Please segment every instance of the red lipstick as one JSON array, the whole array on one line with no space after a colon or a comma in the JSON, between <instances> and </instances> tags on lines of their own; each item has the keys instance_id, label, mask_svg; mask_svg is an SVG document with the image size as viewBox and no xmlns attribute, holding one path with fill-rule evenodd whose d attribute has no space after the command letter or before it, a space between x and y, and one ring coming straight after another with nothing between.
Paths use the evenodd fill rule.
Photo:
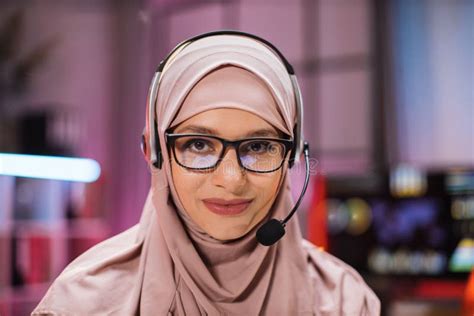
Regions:
<instances>
[{"instance_id":1,"label":"red lipstick","mask_svg":"<svg viewBox=\"0 0 474 316\"><path fill-rule=\"evenodd\" d=\"M203 202L208 209L212 212L219 215L237 215L245 211L249 205L253 201L250 199L241 199L227 200L212 198L208 199L204 199Z\"/></svg>"}]
</instances>

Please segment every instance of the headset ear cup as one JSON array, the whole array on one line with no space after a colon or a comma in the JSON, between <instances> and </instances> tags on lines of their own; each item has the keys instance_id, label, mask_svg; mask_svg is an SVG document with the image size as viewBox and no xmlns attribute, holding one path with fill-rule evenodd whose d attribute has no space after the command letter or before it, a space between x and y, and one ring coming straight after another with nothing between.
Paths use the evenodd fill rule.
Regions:
<instances>
[{"instance_id":1,"label":"headset ear cup","mask_svg":"<svg viewBox=\"0 0 474 316\"><path fill-rule=\"evenodd\" d=\"M297 150L299 139L297 132L297 125L295 125L293 129L293 135L295 135L293 143L293 145L290 151L290 155L288 163L289 164L289 168L291 168L294 166Z\"/></svg>"},{"instance_id":2,"label":"headset ear cup","mask_svg":"<svg viewBox=\"0 0 474 316\"><path fill-rule=\"evenodd\" d=\"M158 131L158 127L156 126L156 122L154 122L154 129L153 127L154 133L154 137L155 143L154 150L156 154L156 161L153 161L152 162L151 153L150 154L150 160L155 168L161 169L163 162L163 157L161 151L162 151L159 138Z\"/></svg>"},{"instance_id":3,"label":"headset ear cup","mask_svg":"<svg viewBox=\"0 0 474 316\"><path fill-rule=\"evenodd\" d=\"M144 132L141 137L141 146L140 146L145 159L148 164L150 162L149 151L149 147L147 144L147 138Z\"/></svg>"},{"instance_id":4,"label":"headset ear cup","mask_svg":"<svg viewBox=\"0 0 474 316\"><path fill-rule=\"evenodd\" d=\"M141 150L144 156L146 157L147 155L147 149L146 145L145 136L143 133L141 136Z\"/></svg>"},{"instance_id":5,"label":"headset ear cup","mask_svg":"<svg viewBox=\"0 0 474 316\"><path fill-rule=\"evenodd\" d=\"M161 169L163 162L163 158L161 152L160 152L157 157L157 161L153 164L156 168Z\"/></svg>"}]
</instances>

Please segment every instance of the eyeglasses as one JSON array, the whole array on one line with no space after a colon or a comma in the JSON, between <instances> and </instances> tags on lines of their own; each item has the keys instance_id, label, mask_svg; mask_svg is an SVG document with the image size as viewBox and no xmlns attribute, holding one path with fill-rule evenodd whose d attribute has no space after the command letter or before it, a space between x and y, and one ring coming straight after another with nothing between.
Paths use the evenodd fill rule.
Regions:
<instances>
[{"instance_id":1,"label":"eyeglasses","mask_svg":"<svg viewBox=\"0 0 474 316\"><path fill-rule=\"evenodd\" d=\"M172 148L175 160L182 167L192 170L206 170L216 168L224 156L229 145L234 148L237 154L239 165L243 168L250 171L260 173L268 173L278 170L282 165L285 159L287 153L293 146L293 140L274 138L250 138L231 141L216 136L205 134L175 134L165 133L167 144Z\"/></svg>"}]
</instances>

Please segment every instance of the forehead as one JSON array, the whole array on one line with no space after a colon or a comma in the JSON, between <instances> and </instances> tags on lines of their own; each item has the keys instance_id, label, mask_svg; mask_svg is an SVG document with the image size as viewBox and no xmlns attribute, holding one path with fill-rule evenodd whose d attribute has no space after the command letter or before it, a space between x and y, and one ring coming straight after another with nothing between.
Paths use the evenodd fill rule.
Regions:
<instances>
[{"instance_id":1,"label":"forehead","mask_svg":"<svg viewBox=\"0 0 474 316\"><path fill-rule=\"evenodd\" d=\"M198 133L215 135L223 137L235 138L244 137L279 137L281 132L269 123L257 115L244 110L229 108L219 108L210 110L197 114L178 125L174 130L175 133Z\"/></svg>"},{"instance_id":2,"label":"forehead","mask_svg":"<svg viewBox=\"0 0 474 316\"><path fill-rule=\"evenodd\" d=\"M195 114L200 110L232 106L233 108L248 109L253 109L257 114L260 110L264 110L270 108L275 110L278 106L273 97L272 93L264 82L250 71L237 67L231 66L227 66L212 71L202 78L190 91L183 102L180 111L184 114L191 111Z\"/></svg>"}]
</instances>

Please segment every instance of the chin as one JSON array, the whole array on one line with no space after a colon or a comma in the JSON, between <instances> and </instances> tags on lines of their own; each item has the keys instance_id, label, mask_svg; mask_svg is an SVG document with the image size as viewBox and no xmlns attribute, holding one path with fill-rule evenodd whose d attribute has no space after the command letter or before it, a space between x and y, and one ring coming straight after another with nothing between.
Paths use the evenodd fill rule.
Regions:
<instances>
[{"instance_id":1,"label":"chin","mask_svg":"<svg viewBox=\"0 0 474 316\"><path fill-rule=\"evenodd\" d=\"M238 228L229 228L218 231L207 232L209 235L215 239L222 241L229 241L237 239L242 237L247 234L249 230L248 227L240 227Z\"/></svg>"}]
</instances>

